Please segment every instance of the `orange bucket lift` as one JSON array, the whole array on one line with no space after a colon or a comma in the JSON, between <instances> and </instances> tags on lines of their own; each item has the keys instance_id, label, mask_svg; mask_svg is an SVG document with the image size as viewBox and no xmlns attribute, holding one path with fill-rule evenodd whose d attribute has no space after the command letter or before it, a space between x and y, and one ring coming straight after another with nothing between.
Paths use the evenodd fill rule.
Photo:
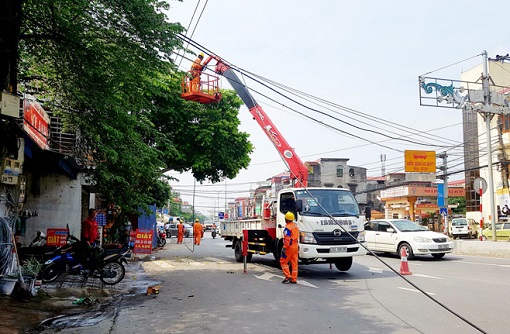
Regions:
<instances>
[{"instance_id":1,"label":"orange bucket lift","mask_svg":"<svg viewBox=\"0 0 510 334\"><path fill-rule=\"evenodd\" d=\"M186 72L188 73L182 79L181 86L182 90L181 97L188 101L192 101L204 104L214 103L220 101L222 96L219 90L219 86L218 84L219 80L217 76L202 73L200 82L200 86L198 90L194 90L192 86L190 76L190 72Z\"/></svg>"}]
</instances>

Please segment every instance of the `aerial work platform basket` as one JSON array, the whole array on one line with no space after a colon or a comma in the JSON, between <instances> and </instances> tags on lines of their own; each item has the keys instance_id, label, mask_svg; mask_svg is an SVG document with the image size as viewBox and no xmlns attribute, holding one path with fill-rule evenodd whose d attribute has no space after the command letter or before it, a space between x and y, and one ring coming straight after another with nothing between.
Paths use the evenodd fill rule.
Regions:
<instances>
[{"instance_id":1,"label":"aerial work platform basket","mask_svg":"<svg viewBox=\"0 0 510 334\"><path fill-rule=\"evenodd\" d=\"M220 101L222 96L219 90L218 84L219 80L218 77L211 75L202 73L199 87L193 87L190 72L187 72L186 76L183 77L181 84L182 90L181 97L188 101L192 101L204 104L213 103Z\"/></svg>"}]
</instances>

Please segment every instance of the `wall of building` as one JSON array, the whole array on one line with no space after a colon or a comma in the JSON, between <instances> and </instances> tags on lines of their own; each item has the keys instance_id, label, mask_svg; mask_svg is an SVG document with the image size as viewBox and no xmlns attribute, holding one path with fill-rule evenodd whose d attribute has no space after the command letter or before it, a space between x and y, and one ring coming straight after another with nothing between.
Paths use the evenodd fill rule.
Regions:
<instances>
[{"instance_id":1,"label":"wall of building","mask_svg":"<svg viewBox=\"0 0 510 334\"><path fill-rule=\"evenodd\" d=\"M28 183L33 182L38 182L38 186L39 196L36 196L29 191L34 187L27 186L27 199L23 209L24 216L27 216L25 237L19 239L23 246L27 246L36 235L36 231L39 230L46 234L47 228L65 228L68 223L72 234L77 237L80 237L80 231L83 214L83 209L83 202L89 204L89 200L88 196L82 196L82 184L86 184L81 176L75 180L60 174L49 173L40 176L37 181L29 176L27 179Z\"/></svg>"}]
</instances>

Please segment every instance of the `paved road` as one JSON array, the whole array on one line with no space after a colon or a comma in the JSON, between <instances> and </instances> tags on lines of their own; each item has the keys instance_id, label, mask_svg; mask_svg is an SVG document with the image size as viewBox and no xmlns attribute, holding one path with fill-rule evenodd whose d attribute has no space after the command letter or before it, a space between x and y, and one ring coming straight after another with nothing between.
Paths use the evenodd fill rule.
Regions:
<instances>
[{"instance_id":1,"label":"paved road","mask_svg":"<svg viewBox=\"0 0 510 334\"><path fill-rule=\"evenodd\" d=\"M301 266L299 284L295 286L284 286L280 282L283 278L280 270L274 267L272 256L256 257L256 264L249 264L247 273L243 272L242 265L233 261L233 251L224 247L225 241L211 239L207 234L201 246L195 248L190 244L176 245L174 239L150 261L141 262L140 271L131 272L127 282L138 285L105 311L94 310L71 319L62 319L59 325L68 326L73 322L81 327L61 329L60 333L137 333L141 331L157 333L213 333L231 331L242 333L288 332L287 324L299 324L293 330L297 333L329 333L333 332L358 333L474 333L478 331L435 304L417 290L404 282L372 256L357 259L349 273L343 273L324 265ZM488 295L477 297L478 292L465 298L462 286L469 287L470 291L480 291L474 283L486 277L498 282L497 276L508 274L510 263L508 259L485 259L477 257L466 260L458 252L438 261L426 256L409 263L413 275L408 278L437 298L451 302L455 310L460 310L492 333L506 333L501 329L492 327L479 316L479 307L486 304L503 305L505 310L510 308L503 297L492 298ZM456 240L459 250L479 254L493 248L502 256L509 255L502 250L510 247L510 242L482 242L474 240ZM161 284L160 294L147 296L143 290L148 284ZM400 259L396 256L381 256L385 261L398 270ZM486 269L484 273L480 264L486 262ZM42 333L54 333L54 327Z\"/></svg>"}]
</instances>

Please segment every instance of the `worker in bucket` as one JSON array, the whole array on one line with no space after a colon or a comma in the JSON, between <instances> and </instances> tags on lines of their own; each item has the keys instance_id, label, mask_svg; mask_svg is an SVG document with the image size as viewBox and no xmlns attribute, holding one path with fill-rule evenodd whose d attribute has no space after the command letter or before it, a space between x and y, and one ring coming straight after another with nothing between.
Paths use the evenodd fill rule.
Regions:
<instances>
[{"instance_id":1,"label":"worker in bucket","mask_svg":"<svg viewBox=\"0 0 510 334\"><path fill-rule=\"evenodd\" d=\"M196 220L195 218L195 222L193 225L194 243L196 245L200 245L201 238L202 236L202 225L199 220L198 217Z\"/></svg>"},{"instance_id":2,"label":"worker in bucket","mask_svg":"<svg viewBox=\"0 0 510 334\"><path fill-rule=\"evenodd\" d=\"M284 244L281 253L280 264L284 274L285 278L281 283L288 284L297 284L298 268L298 255L299 247L298 243L299 235L299 230L297 226L294 222L295 218L294 214L289 210L285 215L286 226L284 230ZM289 261L290 263L290 270L289 267Z\"/></svg>"},{"instance_id":3,"label":"worker in bucket","mask_svg":"<svg viewBox=\"0 0 510 334\"><path fill-rule=\"evenodd\" d=\"M191 75L191 91L194 92L200 91L200 77L203 67L201 63L204 57L204 53L200 53L196 59L193 63L191 67L190 73Z\"/></svg>"}]
</instances>

